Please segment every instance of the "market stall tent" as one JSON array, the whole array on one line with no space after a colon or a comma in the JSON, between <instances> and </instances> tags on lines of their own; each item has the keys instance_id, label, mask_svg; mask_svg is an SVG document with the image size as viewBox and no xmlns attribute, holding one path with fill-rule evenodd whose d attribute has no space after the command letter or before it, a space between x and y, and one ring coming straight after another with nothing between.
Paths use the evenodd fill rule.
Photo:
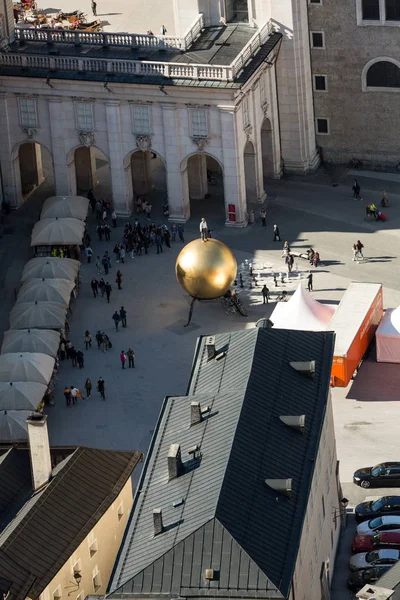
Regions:
<instances>
[{"instance_id":1,"label":"market stall tent","mask_svg":"<svg viewBox=\"0 0 400 600\"><path fill-rule=\"evenodd\" d=\"M36 302L26 303L22 302L16 304L10 312L10 329L29 329L33 328L48 329L59 329L64 328L67 308L66 304L62 304L54 302Z\"/></svg>"},{"instance_id":2,"label":"market stall tent","mask_svg":"<svg viewBox=\"0 0 400 600\"><path fill-rule=\"evenodd\" d=\"M45 354L37 353L22 352L20 353L0 354L0 381L5 382L34 382L48 385L52 377L55 363L55 359Z\"/></svg>"},{"instance_id":3,"label":"market stall tent","mask_svg":"<svg viewBox=\"0 0 400 600\"><path fill-rule=\"evenodd\" d=\"M54 278L68 279L74 281L79 273L80 265L79 261L67 258L49 257L36 257L27 262L23 270L21 282L25 282L29 279L38 278L42 279L43 278L47 279Z\"/></svg>"},{"instance_id":4,"label":"market stall tent","mask_svg":"<svg viewBox=\"0 0 400 600\"><path fill-rule=\"evenodd\" d=\"M5 410L0 412L0 442L3 443L28 441L28 437L26 420L30 417L35 414L39 417L40 415L35 412L26 410Z\"/></svg>"},{"instance_id":5,"label":"market stall tent","mask_svg":"<svg viewBox=\"0 0 400 600\"><path fill-rule=\"evenodd\" d=\"M60 341L60 333L54 330L40 329L21 329L19 330L9 330L5 332L1 349L1 354L20 352L39 352L50 356L56 359Z\"/></svg>"},{"instance_id":6,"label":"market stall tent","mask_svg":"<svg viewBox=\"0 0 400 600\"><path fill-rule=\"evenodd\" d=\"M41 213L41 219L60 218L73 218L81 220L85 220L88 213L89 201L87 198L80 196L54 196L49 198L44 202Z\"/></svg>"},{"instance_id":7,"label":"market stall tent","mask_svg":"<svg viewBox=\"0 0 400 600\"><path fill-rule=\"evenodd\" d=\"M17 303L24 302L45 301L57 302L63 304L69 305L71 297L71 293L75 286L75 282L70 280L57 278L51 279L38 279L34 278L24 283L20 289L17 296Z\"/></svg>"},{"instance_id":8,"label":"market stall tent","mask_svg":"<svg viewBox=\"0 0 400 600\"><path fill-rule=\"evenodd\" d=\"M37 410L47 390L47 385L35 382L0 382L0 411L7 410Z\"/></svg>"},{"instance_id":9,"label":"market stall tent","mask_svg":"<svg viewBox=\"0 0 400 600\"><path fill-rule=\"evenodd\" d=\"M376 354L377 362L394 363L400 363L400 307L393 309L387 309L376 332Z\"/></svg>"},{"instance_id":10,"label":"market stall tent","mask_svg":"<svg viewBox=\"0 0 400 600\"><path fill-rule=\"evenodd\" d=\"M32 232L31 241L31 246L60 246L81 245L84 234L85 226L83 221L72 218L56 218L52 219L42 219L35 224Z\"/></svg>"},{"instance_id":11,"label":"market stall tent","mask_svg":"<svg viewBox=\"0 0 400 600\"><path fill-rule=\"evenodd\" d=\"M288 302L281 302L277 304L270 318L273 324L274 328L313 331L325 331L336 309L335 305L323 304L314 299L309 292L307 292L300 282L295 292Z\"/></svg>"}]
</instances>

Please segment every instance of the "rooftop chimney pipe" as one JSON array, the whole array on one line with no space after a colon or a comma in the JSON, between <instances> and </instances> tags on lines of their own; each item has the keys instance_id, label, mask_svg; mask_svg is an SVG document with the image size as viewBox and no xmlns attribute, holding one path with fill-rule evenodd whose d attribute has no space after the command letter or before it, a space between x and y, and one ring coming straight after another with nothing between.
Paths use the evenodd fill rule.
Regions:
<instances>
[{"instance_id":1,"label":"rooftop chimney pipe","mask_svg":"<svg viewBox=\"0 0 400 600\"><path fill-rule=\"evenodd\" d=\"M192 426L193 426L201 422L202 420L201 406L199 402L191 402L190 424Z\"/></svg>"},{"instance_id":2,"label":"rooftop chimney pipe","mask_svg":"<svg viewBox=\"0 0 400 600\"><path fill-rule=\"evenodd\" d=\"M47 415L32 414L26 421L27 425L30 453L31 468L33 489L35 492L48 483L52 473L51 459L47 426Z\"/></svg>"},{"instance_id":3,"label":"rooftop chimney pipe","mask_svg":"<svg viewBox=\"0 0 400 600\"><path fill-rule=\"evenodd\" d=\"M162 515L162 510L160 509L155 509L154 508L153 513L154 537L162 533L164 529Z\"/></svg>"},{"instance_id":4,"label":"rooftop chimney pipe","mask_svg":"<svg viewBox=\"0 0 400 600\"><path fill-rule=\"evenodd\" d=\"M168 456L168 472L169 480L176 478L179 476L182 470L181 450L179 444L172 444L169 449Z\"/></svg>"}]
</instances>

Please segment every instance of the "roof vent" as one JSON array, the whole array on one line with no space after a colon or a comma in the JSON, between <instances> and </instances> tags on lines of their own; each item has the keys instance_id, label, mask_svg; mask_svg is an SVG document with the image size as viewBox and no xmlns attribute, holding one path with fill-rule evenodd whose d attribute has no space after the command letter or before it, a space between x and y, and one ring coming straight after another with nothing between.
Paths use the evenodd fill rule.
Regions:
<instances>
[{"instance_id":1,"label":"roof vent","mask_svg":"<svg viewBox=\"0 0 400 600\"><path fill-rule=\"evenodd\" d=\"M266 479L265 482L267 486L276 491L289 497L290 497L292 490L292 479L288 478L289 479Z\"/></svg>"},{"instance_id":2,"label":"roof vent","mask_svg":"<svg viewBox=\"0 0 400 600\"><path fill-rule=\"evenodd\" d=\"M210 360L214 359L216 352L216 343L215 336L207 336L205 340L205 345L207 349L208 360Z\"/></svg>"},{"instance_id":3,"label":"roof vent","mask_svg":"<svg viewBox=\"0 0 400 600\"><path fill-rule=\"evenodd\" d=\"M153 512L153 520L154 532L154 536L161 534L164 530L162 515L162 510L160 509L154 509Z\"/></svg>"},{"instance_id":4,"label":"roof vent","mask_svg":"<svg viewBox=\"0 0 400 600\"><path fill-rule=\"evenodd\" d=\"M205 574L204 576L206 580L213 580L215 576L215 574L214 569L205 569Z\"/></svg>"},{"instance_id":5,"label":"roof vent","mask_svg":"<svg viewBox=\"0 0 400 600\"><path fill-rule=\"evenodd\" d=\"M188 453L191 457L192 460L195 460L201 458L200 446L197 444L188 449Z\"/></svg>"},{"instance_id":6,"label":"roof vent","mask_svg":"<svg viewBox=\"0 0 400 600\"><path fill-rule=\"evenodd\" d=\"M168 456L168 472L169 480L176 478L180 475L182 471L182 467L181 450L179 444L172 444L169 449Z\"/></svg>"},{"instance_id":7,"label":"roof vent","mask_svg":"<svg viewBox=\"0 0 400 600\"><path fill-rule=\"evenodd\" d=\"M279 419L286 425L302 433L304 432L305 424L305 415L301 415L297 416L280 416Z\"/></svg>"},{"instance_id":8,"label":"roof vent","mask_svg":"<svg viewBox=\"0 0 400 600\"><path fill-rule=\"evenodd\" d=\"M314 360L310 361L305 361L303 362L293 361L289 363L292 368L302 374L310 378L314 378L315 372L316 361Z\"/></svg>"},{"instance_id":9,"label":"roof vent","mask_svg":"<svg viewBox=\"0 0 400 600\"><path fill-rule=\"evenodd\" d=\"M197 424L201 422L203 419L204 414L209 413L212 407L208 406L201 408L200 402L191 402L191 412L190 417L191 421L190 424L192 426Z\"/></svg>"}]
</instances>

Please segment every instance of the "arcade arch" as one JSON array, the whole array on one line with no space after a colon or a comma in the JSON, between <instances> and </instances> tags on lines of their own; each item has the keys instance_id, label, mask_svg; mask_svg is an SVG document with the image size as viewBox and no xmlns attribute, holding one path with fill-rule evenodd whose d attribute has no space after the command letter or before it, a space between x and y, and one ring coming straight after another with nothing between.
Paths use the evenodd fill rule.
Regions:
<instances>
[{"instance_id":1,"label":"arcade arch","mask_svg":"<svg viewBox=\"0 0 400 600\"><path fill-rule=\"evenodd\" d=\"M273 144L273 140L272 135L273 135L271 122L267 117L263 122L261 128L261 144L262 160L263 178L270 178L274 176L274 163Z\"/></svg>"},{"instance_id":2,"label":"arcade arch","mask_svg":"<svg viewBox=\"0 0 400 600\"><path fill-rule=\"evenodd\" d=\"M16 195L19 200L19 204L25 202L39 186L46 185L48 188L49 195L54 194L54 173L52 156L45 146L34 141L28 141L20 144L14 151L14 170L16 191Z\"/></svg>"},{"instance_id":3,"label":"arcade arch","mask_svg":"<svg viewBox=\"0 0 400 600\"><path fill-rule=\"evenodd\" d=\"M225 221L227 217L227 213L225 205L224 187L223 170L222 166L216 158L204 152L199 152L189 156L182 162L181 169L183 180L183 188L185 200L187 207L187 215L195 219L199 219L203 216L214 222L217 221Z\"/></svg>"},{"instance_id":4,"label":"arcade arch","mask_svg":"<svg viewBox=\"0 0 400 600\"><path fill-rule=\"evenodd\" d=\"M79 146L72 151L72 159L68 166L73 170L72 183L72 194L86 195L89 190L96 190L96 196L107 198L111 198L112 194L112 188L110 172L109 161L104 152L95 146Z\"/></svg>"}]
</instances>

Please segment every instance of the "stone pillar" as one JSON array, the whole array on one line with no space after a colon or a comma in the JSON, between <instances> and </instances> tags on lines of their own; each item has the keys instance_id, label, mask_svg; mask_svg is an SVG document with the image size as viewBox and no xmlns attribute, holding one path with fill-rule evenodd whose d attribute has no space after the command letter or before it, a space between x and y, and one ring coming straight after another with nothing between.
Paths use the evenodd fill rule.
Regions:
<instances>
[{"instance_id":1,"label":"stone pillar","mask_svg":"<svg viewBox=\"0 0 400 600\"><path fill-rule=\"evenodd\" d=\"M95 187L97 183L96 170L95 148L91 146L91 147L80 146L75 151L75 165L76 179L78 192L86 192Z\"/></svg>"},{"instance_id":2,"label":"stone pillar","mask_svg":"<svg viewBox=\"0 0 400 600\"><path fill-rule=\"evenodd\" d=\"M13 129L10 125L10 108L9 103L16 103L16 99L9 97L5 93L1 93L0 96L0 158L2 183L4 199L12 208L17 208L21 202L22 198L18 150L14 149L10 134Z\"/></svg>"},{"instance_id":3,"label":"stone pillar","mask_svg":"<svg viewBox=\"0 0 400 600\"><path fill-rule=\"evenodd\" d=\"M54 182L56 195L64 196L70 194L70 190L68 174L68 167L66 158L65 143L65 133L64 111L63 98L55 96L54 97L48 96L49 108L49 115L52 144L53 167L54 173ZM74 173L75 186L76 188L76 178Z\"/></svg>"},{"instance_id":4,"label":"stone pillar","mask_svg":"<svg viewBox=\"0 0 400 600\"><path fill-rule=\"evenodd\" d=\"M259 94L259 81L252 86L249 99L252 118L252 129L254 132L254 148L255 154L254 158L255 176L255 202L263 203L267 197L267 195L264 189L263 166L262 146L261 139L260 123L258 121L256 111L255 93Z\"/></svg>"},{"instance_id":5,"label":"stone pillar","mask_svg":"<svg viewBox=\"0 0 400 600\"><path fill-rule=\"evenodd\" d=\"M124 158L122 142L123 137L120 113L120 103L116 100L109 100L105 102L106 110L107 133L108 137L111 183L112 187L113 205L118 215L127 216L131 214L133 206L132 187L128 181L127 170L124 166Z\"/></svg>"},{"instance_id":6,"label":"stone pillar","mask_svg":"<svg viewBox=\"0 0 400 600\"><path fill-rule=\"evenodd\" d=\"M133 187L134 193L138 196L150 193L152 189L151 164L151 152L138 150L131 155L131 163Z\"/></svg>"},{"instance_id":7,"label":"stone pillar","mask_svg":"<svg viewBox=\"0 0 400 600\"><path fill-rule=\"evenodd\" d=\"M176 105L166 103L162 105L162 114L166 167L166 173L169 209L169 222L186 222L190 215L190 206L187 171L187 168L181 173L181 163L182 159L180 149L179 140L178 115Z\"/></svg>"},{"instance_id":8,"label":"stone pillar","mask_svg":"<svg viewBox=\"0 0 400 600\"><path fill-rule=\"evenodd\" d=\"M244 170L243 161L239 160L237 126L236 121L235 108L230 106L219 106L221 122L224 177L224 192L226 215L226 226L237 227L243 227L247 225L247 211L245 191ZM235 206L236 221L229 221L228 209L231 203Z\"/></svg>"},{"instance_id":9,"label":"stone pillar","mask_svg":"<svg viewBox=\"0 0 400 600\"><path fill-rule=\"evenodd\" d=\"M207 173L206 154L200 153L190 157L188 161L188 167L189 193L191 199L198 200L198 199L203 200L208 192Z\"/></svg>"}]
</instances>

